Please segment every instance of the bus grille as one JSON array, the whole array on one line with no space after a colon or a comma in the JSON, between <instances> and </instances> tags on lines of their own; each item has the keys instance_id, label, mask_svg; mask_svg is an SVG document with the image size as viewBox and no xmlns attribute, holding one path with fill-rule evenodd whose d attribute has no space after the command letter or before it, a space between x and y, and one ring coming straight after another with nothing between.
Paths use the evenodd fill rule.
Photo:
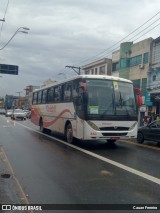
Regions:
<instances>
[{"instance_id":1,"label":"bus grille","mask_svg":"<svg viewBox=\"0 0 160 213\"><path fill-rule=\"evenodd\" d=\"M125 131L129 130L129 127L116 127L116 129L113 125L113 127L104 127L98 128L102 131Z\"/></svg>"},{"instance_id":2,"label":"bus grille","mask_svg":"<svg viewBox=\"0 0 160 213\"><path fill-rule=\"evenodd\" d=\"M126 133L102 133L103 136L126 136L128 134Z\"/></svg>"}]
</instances>

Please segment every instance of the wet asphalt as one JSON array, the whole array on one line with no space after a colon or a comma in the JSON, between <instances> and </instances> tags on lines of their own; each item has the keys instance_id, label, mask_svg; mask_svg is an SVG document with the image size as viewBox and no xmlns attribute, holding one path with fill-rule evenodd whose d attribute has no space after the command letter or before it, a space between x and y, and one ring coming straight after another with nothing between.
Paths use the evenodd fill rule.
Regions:
<instances>
[{"instance_id":1,"label":"wet asphalt","mask_svg":"<svg viewBox=\"0 0 160 213\"><path fill-rule=\"evenodd\" d=\"M1 159L0 161L0 203L3 204L7 204L16 203L18 202L19 204L19 199L16 194L16 192L14 186L14 180L13 182L11 175L10 177L10 172L7 170L6 169L3 161Z\"/></svg>"},{"instance_id":2,"label":"wet asphalt","mask_svg":"<svg viewBox=\"0 0 160 213\"><path fill-rule=\"evenodd\" d=\"M66 145L39 133L37 127L34 127L29 121L16 123L12 123L4 118L0 122L0 175L0 203L6 204L32 203L81 203L92 204L96 203L100 204L107 203L111 204L120 203L159 203L160 198L159 189L159 185L123 170L105 162L86 154ZM99 145L93 144L75 144L78 148L82 149L126 165L130 167L146 173L159 179L159 150L146 149L128 144L119 143L113 147L107 147L103 143ZM23 125L29 127L29 129L23 127ZM35 130L37 131L31 131L30 128ZM60 140L64 138L58 137ZM123 211L115 211L118 213ZM10 176L6 177L8 173Z\"/></svg>"}]
</instances>

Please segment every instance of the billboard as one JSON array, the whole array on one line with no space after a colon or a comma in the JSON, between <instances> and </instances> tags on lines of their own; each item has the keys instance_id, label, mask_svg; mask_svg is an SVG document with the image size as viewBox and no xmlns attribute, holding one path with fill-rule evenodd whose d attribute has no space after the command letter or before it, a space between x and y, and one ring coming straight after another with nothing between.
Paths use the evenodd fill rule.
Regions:
<instances>
[{"instance_id":1,"label":"billboard","mask_svg":"<svg viewBox=\"0 0 160 213\"><path fill-rule=\"evenodd\" d=\"M18 75L18 66L14 65L0 64L0 72L1 74L5 74Z\"/></svg>"}]
</instances>

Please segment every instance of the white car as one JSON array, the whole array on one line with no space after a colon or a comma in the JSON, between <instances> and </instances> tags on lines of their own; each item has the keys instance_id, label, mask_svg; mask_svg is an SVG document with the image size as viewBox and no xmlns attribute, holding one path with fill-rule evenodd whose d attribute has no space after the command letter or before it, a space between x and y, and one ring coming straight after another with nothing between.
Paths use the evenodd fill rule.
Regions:
<instances>
[{"instance_id":1,"label":"white car","mask_svg":"<svg viewBox=\"0 0 160 213\"><path fill-rule=\"evenodd\" d=\"M12 114L11 117L11 119L15 120L16 119L26 120L26 114L23 110L19 109L15 109Z\"/></svg>"},{"instance_id":2,"label":"white car","mask_svg":"<svg viewBox=\"0 0 160 213\"><path fill-rule=\"evenodd\" d=\"M1 115L5 115L6 113L6 112L4 108L0 108L0 113Z\"/></svg>"}]
</instances>

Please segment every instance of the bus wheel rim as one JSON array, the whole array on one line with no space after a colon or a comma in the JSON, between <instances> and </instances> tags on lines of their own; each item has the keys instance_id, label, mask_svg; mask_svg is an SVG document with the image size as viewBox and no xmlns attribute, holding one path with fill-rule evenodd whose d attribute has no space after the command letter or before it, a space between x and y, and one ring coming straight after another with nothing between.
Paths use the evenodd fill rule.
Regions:
<instances>
[{"instance_id":1,"label":"bus wheel rim","mask_svg":"<svg viewBox=\"0 0 160 213\"><path fill-rule=\"evenodd\" d=\"M72 133L72 129L70 125L69 125L67 129L67 142L72 143L73 137Z\"/></svg>"}]
</instances>

